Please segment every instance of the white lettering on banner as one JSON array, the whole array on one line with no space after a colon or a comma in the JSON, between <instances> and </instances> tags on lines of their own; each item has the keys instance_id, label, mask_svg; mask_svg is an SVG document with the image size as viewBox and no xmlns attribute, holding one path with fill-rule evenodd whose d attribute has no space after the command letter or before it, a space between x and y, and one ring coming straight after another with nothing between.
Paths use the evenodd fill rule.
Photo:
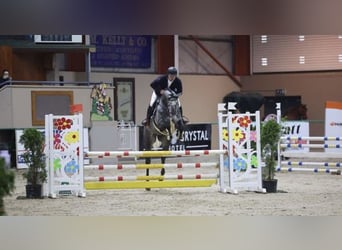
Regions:
<instances>
[{"instance_id":1,"label":"white lettering on banner","mask_svg":"<svg viewBox=\"0 0 342 250\"><path fill-rule=\"evenodd\" d=\"M206 130L196 130L194 131L184 131L184 133L183 140L181 140L185 142L188 141L188 142L195 141L209 141L208 135L208 131Z\"/></svg>"},{"instance_id":2,"label":"white lettering on banner","mask_svg":"<svg viewBox=\"0 0 342 250\"><path fill-rule=\"evenodd\" d=\"M147 45L147 40L143 37L138 37L137 41L137 45L140 47L146 47Z\"/></svg>"},{"instance_id":3,"label":"white lettering on banner","mask_svg":"<svg viewBox=\"0 0 342 250\"><path fill-rule=\"evenodd\" d=\"M108 35L103 35L103 39L102 44L105 45L125 45L126 41L126 37L124 36Z\"/></svg>"},{"instance_id":4,"label":"white lettering on banner","mask_svg":"<svg viewBox=\"0 0 342 250\"><path fill-rule=\"evenodd\" d=\"M179 144L181 145L177 144L171 144L169 148L169 150L176 151L180 151L185 150L185 145Z\"/></svg>"},{"instance_id":5,"label":"white lettering on banner","mask_svg":"<svg viewBox=\"0 0 342 250\"><path fill-rule=\"evenodd\" d=\"M295 137L308 137L309 135L309 122L307 121L284 121L286 122L282 122L282 131L284 136ZM295 139L288 141L287 141L283 143L300 144L306 144L310 142L306 140L302 140ZM308 153L309 149L310 148L285 148L286 151L289 152L307 151Z\"/></svg>"}]
</instances>

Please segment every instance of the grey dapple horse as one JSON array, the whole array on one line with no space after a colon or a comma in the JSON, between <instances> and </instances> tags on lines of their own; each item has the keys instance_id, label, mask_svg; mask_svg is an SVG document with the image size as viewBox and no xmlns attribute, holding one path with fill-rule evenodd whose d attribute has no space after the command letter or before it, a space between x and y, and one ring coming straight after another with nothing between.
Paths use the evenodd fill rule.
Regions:
<instances>
[{"instance_id":1,"label":"grey dapple horse","mask_svg":"<svg viewBox=\"0 0 342 250\"><path fill-rule=\"evenodd\" d=\"M183 133L184 129L184 124L182 116L180 109L179 102L177 94L170 90L165 90L163 95L157 100L156 107L152 116L151 119L150 125L144 127L144 149L148 151L151 150L168 150L171 143L173 144L182 138ZM151 162L151 158L146 158L146 162L147 164ZM161 171L161 175L165 175L165 170L164 167ZM165 157L161 157L162 163L165 163ZM148 170L147 173L148 176Z\"/></svg>"}]
</instances>

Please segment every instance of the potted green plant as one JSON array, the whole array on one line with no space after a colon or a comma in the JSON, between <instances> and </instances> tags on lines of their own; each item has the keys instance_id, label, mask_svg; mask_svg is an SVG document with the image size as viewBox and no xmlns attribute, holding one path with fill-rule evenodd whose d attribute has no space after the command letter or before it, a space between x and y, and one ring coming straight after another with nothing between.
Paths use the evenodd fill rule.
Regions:
<instances>
[{"instance_id":1,"label":"potted green plant","mask_svg":"<svg viewBox=\"0 0 342 250\"><path fill-rule=\"evenodd\" d=\"M275 179L276 166L277 162L278 148L279 141L281 137L281 126L275 119L271 119L264 122L261 127L261 144L262 154L265 164L263 168L263 188L265 188L267 192L277 192L277 179Z\"/></svg>"},{"instance_id":2,"label":"potted green plant","mask_svg":"<svg viewBox=\"0 0 342 250\"><path fill-rule=\"evenodd\" d=\"M25 149L25 153L23 154L23 158L24 162L28 165L27 171L23 173L23 177L27 180L26 191L26 198L42 198L42 184L46 181L47 177L47 172L45 162L44 145L45 141L44 137L41 132L34 128L29 128L24 130L24 131L20 138L19 142L22 143Z\"/></svg>"},{"instance_id":3,"label":"potted green plant","mask_svg":"<svg viewBox=\"0 0 342 250\"><path fill-rule=\"evenodd\" d=\"M0 157L0 216L5 215L6 215L5 210L3 198L6 196L11 194L15 187L15 176L14 172L10 171L11 170L6 169L5 165L5 161L4 159Z\"/></svg>"}]
</instances>

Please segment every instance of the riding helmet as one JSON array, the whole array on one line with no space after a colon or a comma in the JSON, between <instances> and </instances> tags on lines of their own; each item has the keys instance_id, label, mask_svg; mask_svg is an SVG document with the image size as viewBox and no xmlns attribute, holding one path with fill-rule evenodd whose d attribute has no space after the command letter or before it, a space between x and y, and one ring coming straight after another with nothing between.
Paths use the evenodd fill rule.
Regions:
<instances>
[{"instance_id":1,"label":"riding helmet","mask_svg":"<svg viewBox=\"0 0 342 250\"><path fill-rule=\"evenodd\" d=\"M177 71L176 67L171 66L171 67L168 68L168 74L175 75L177 75Z\"/></svg>"}]
</instances>

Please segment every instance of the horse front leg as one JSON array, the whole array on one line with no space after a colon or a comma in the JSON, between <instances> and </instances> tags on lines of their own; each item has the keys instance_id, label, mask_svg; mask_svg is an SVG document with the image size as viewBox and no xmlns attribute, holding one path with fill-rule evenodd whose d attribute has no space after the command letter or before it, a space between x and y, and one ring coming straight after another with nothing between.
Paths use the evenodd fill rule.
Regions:
<instances>
[{"instance_id":1,"label":"horse front leg","mask_svg":"<svg viewBox=\"0 0 342 250\"><path fill-rule=\"evenodd\" d=\"M162 150L167 151L169 150L170 142L168 136L161 136L160 139L162 143ZM161 176L164 176L166 172L164 167L162 167L160 173ZM161 163L164 164L165 164L166 160L166 157L161 157Z\"/></svg>"},{"instance_id":2,"label":"horse front leg","mask_svg":"<svg viewBox=\"0 0 342 250\"><path fill-rule=\"evenodd\" d=\"M152 158L149 157L145 158L145 164L151 164L151 159ZM149 176L150 175L149 168L146 168L146 176ZM145 188L146 191L150 191L152 189L150 188Z\"/></svg>"},{"instance_id":3,"label":"horse front leg","mask_svg":"<svg viewBox=\"0 0 342 250\"><path fill-rule=\"evenodd\" d=\"M161 176L164 176L165 174L165 169L163 166L160 173ZM164 164L165 164L166 160L166 157L161 157L161 163Z\"/></svg>"}]
</instances>

